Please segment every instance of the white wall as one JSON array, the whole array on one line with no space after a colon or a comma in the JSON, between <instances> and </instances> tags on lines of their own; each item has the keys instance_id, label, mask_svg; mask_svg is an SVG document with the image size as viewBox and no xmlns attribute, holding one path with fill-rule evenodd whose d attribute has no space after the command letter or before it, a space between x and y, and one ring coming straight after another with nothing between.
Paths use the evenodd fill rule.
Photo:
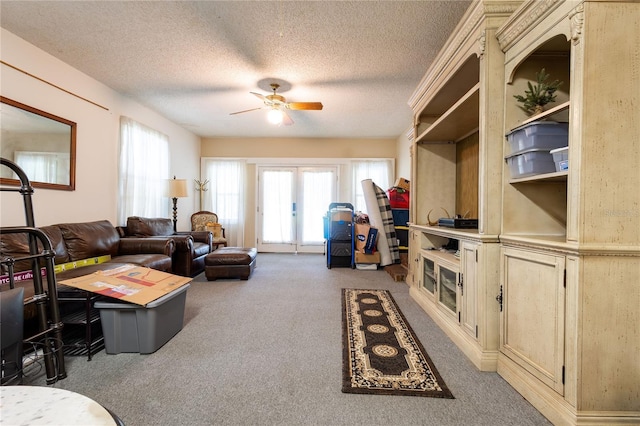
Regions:
<instances>
[{"instance_id":1,"label":"white wall","mask_svg":"<svg viewBox=\"0 0 640 426\"><path fill-rule=\"evenodd\" d=\"M168 135L171 149L171 174L189 181L199 178L200 158L200 138L149 109L114 91L108 87L55 58L4 29L1 29L0 46L0 92L3 96L72 121L77 122L76 171L76 191L62 191L43 189L36 189L33 196L35 221L37 226L66 222L76 222L106 219L117 225L117 203L119 132L119 118L124 115ZM0 197L0 226L18 226L26 224L21 195L11 192L1 192ZM188 185L190 198L178 199L178 230L190 229L189 215L197 210L198 198L192 185ZM79 98L85 98L107 109L102 108ZM54 87L40 79L59 87Z\"/></svg>"},{"instance_id":2,"label":"white wall","mask_svg":"<svg viewBox=\"0 0 640 426\"><path fill-rule=\"evenodd\" d=\"M400 135L396 141L396 178L402 177L410 181L411 179L411 157L410 153L411 145L411 140L408 135L414 130L410 127L404 134Z\"/></svg>"}]
</instances>

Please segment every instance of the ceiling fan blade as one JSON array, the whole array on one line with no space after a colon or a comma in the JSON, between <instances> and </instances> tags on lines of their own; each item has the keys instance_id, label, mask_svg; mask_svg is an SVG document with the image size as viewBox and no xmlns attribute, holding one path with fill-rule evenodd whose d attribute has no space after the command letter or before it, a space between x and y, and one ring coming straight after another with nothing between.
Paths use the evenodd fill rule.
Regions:
<instances>
[{"instance_id":1,"label":"ceiling fan blade","mask_svg":"<svg viewBox=\"0 0 640 426\"><path fill-rule=\"evenodd\" d=\"M246 110L244 110L236 112L230 113L230 115L234 115L247 112L263 109L264 108L260 107L258 108L254 108Z\"/></svg>"},{"instance_id":2,"label":"ceiling fan blade","mask_svg":"<svg viewBox=\"0 0 640 426\"><path fill-rule=\"evenodd\" d=\"M259 93L254 92L250 92L250 93L259 98L263 101L265 101L268 99L265 96Z\"/></svg>"},{"instance_id":3,"label":"ceiling fan blade","mask_svg":"<svg viewBox=\"0 0 640 426\"><path fill-rule=\"evenodd\" d=\"M285 110L281 110L283 118L282 123L282 124L286 126L290 126L294 124L293 120L291 118L286 112Z\"/></svg>"},{"instance_id":4,"label":"ceiling fan blade","mask_svg":"<svg viewBox=\"0 0 640 426\"><path fill-rule=\"evenodd\" d=\"M323 106L321 102L289 102L286 104L288 109L293 110L322 110Z\"/></svg>"}]
</instances>

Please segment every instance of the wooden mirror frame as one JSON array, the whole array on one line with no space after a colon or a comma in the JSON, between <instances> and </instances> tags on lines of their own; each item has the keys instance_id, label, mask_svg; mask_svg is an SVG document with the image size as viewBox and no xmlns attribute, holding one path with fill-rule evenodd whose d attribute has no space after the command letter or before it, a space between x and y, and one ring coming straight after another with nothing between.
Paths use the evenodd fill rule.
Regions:
<instances>
[{"instance_id":1,"label":"wooden mirror frame","mask_svg":"<svg viewBox=\"0 0 640 426\"><path fill-rule=\"evenodd\" d=\"M31 185L35 188L41 188L58 190L75 191L76 155L76 141L77 125L76 123L18 102L2 96L0 96L0 103L14 107L53 121L69 126L69 133L70 137L69 144L69 167L68 182L64 183L46 182L35 181L30 179ZM20 180L3 177L0 177L0 184L14 186L21 186ZM7 158L13 162L13 158ZM3 127L2 131L4 134L5 130Z\"/></svg>"}]
</instances>

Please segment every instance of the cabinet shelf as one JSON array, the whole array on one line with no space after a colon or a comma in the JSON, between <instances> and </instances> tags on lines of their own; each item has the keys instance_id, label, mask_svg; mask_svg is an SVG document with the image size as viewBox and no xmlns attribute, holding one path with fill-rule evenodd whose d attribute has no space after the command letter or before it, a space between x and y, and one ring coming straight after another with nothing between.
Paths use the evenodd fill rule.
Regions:
<instances>
[{"instance_id":1,"label":"cabinet shelf","mask_svg":"<svg viewBox=\"0 0 640 426\"><path fill-rule=\"evenodd\" d=\"M451 292L451 293L455 294L456 290L456 283L453 281L446 279L441 279L441 287L445 288Z\"/></svg>"},{"instance_id":2,"label":"cabinet shelf","mask_svg":"<svg viewBox=\"0 0 640 426\"><path fill-rule=\"evenodd\" d=\"M87 325L87 316L85 312L81 311L77 311L67 315L62 318L62 323L69 325ZM100 321L100 314L98 309L91 308L89 320L90 324Z\"/></svg>"},{"instance_id":3,"label":"cabinet shelf","mask_svg":"<svg viewBox=\"0 0 640 426\"><path fill-rule=\"evenodd\" d=\"M93 355L105 348L104 337L102 334L94 337L88 344L84 333L79 329L65 337L63 348L64 354L68 356L87 356L89 361Z\"/></svg>"},{"instance_id":4,"label":"cabinet shelf","mask_svg":"<svg viewBox=\"0 0 640 426\"><path fill-rule=\"evenodd\" d=\"M426 253L429 257L443 261L445 261L453 265L459 265L459 258L453 254L445 251L437 250L423 250L423 254Z\"/></svg>"},{"instance_id":5,"label":"cabinet shelf","mask_svg":"<svg viewBox=\"0 0 640 426\"><path fill-rule=\"evenodd\" d=\"M499 242L499 236L492 234L483 234L479 233L478 229L452 228L436 226L413 224L414 229L433 235L440 236L446 238L463 239L471 241L490 243L495 243Z\"/></svg>"},{"instance_id":6,"label":"cabinet shelf","mask_svg":"<svg viewBox=\"0 0 640 426\"><path fill-rule=\"evenodd\" d=\"M568 110L570 105L570 101L567 101L547 110L526 119L513 129L517 128L535 121L539 121L547 118L559 113L567 111L567 116L557 121L564 122L568 122Z\"/></svg>"},{"instance_id":7,"label":"cabinet shelf","mask_svg":"<svg viewBox=\"0 0 640 426\"><path fill-rule=\"evenodd\" d=\"M575 244L568 243L565 235L554 235L532 234L501 234L502 245L504 245L542 249L548 250L559 253L574 254L576 253L576 248Z\"/></svg>"},{"instance_id":8,"label":"cabinet shelf","mask_svg":"<svg viewBox=\"0 0 640 426\"><path fill-rule=\"evenodd\" d=\"M425 143L432 142L455 142L467 136L477 130L479 126L479 95L480 83L477 83L449 109L444 113L430 126L421 134L417 138L417 142L421 142Z\"/></svg>"},{"instance_id":9,"label":"cabinet shelf","mask_svg":"<svg viewBox=\"0 0 640 426\"><path fill-rule=\"evenodd\" d=\"M512 179L509 181L511 184L533 182L545 181L550 182L563 182L567 180L568 173L567 169L563 171L555 172L536 175L520 178Z\"/></svg>"}]
</instances>

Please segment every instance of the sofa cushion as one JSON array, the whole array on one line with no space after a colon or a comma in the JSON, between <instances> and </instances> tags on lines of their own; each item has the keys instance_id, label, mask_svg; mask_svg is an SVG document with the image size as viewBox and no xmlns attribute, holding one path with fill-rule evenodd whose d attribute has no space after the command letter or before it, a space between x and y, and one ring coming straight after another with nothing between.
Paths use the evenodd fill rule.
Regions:
<instances>
[{"instance_id":1,"label":"sofa cushion","mask_svg":"<svg viewBox=\"0 0 640 426\"><path fill-rule=\"evenodd\" d=\"M28 237L26 233L16 233L14 234L4 234L0 235L0 255L15 258L29 256L30 252L28 242ZM46 226L38 228L49 238L55 254L54 259L55 264L62 264L70 261L68 253L60 229L56 226ZM14 265L14 271L17 272L31 269L31 260L18 261ZM43 248L39 239L37 239L38 245L38 252L42 252ZM3 273L6 272L3 267Z\"/></svg>"},{"instance_id":2,"label":"sofa cushion","mask_svg":"<svg viewBox=\"0 0 640 426\"><path fill-rule=\"evenodd\" d=\"M77 223L57 224L65 241L70 261L75 261L105 255L110 255L113 257L117 255L120 238L117 229L107 220L102 220L93 222Z\"/></svg>"},{"instance_id":3,"label":"sofa cushion","mask_svg":"<svg viewBox=\"0 0 640 426\"><path fill-rule=\"evenodd\" d=\"M140 237L159 236L166 236L171 235L174 233L172 220L165 218L147 218L132 216L127 218L127 231L130 236Z\"/></svg>"},{"instance_id":4,"label":"sofa cushion","mask_svg":"<svg viewBox=\"0 0 640 426\"><path fill-rule=\"evenodd\" d=\"M112 261L120 263L136 264L144 267L166 272L172 272L172 260L170 257L160 254L135 254L133 255L123 255L112 258Z\"/></svg>"}]
</instances>

